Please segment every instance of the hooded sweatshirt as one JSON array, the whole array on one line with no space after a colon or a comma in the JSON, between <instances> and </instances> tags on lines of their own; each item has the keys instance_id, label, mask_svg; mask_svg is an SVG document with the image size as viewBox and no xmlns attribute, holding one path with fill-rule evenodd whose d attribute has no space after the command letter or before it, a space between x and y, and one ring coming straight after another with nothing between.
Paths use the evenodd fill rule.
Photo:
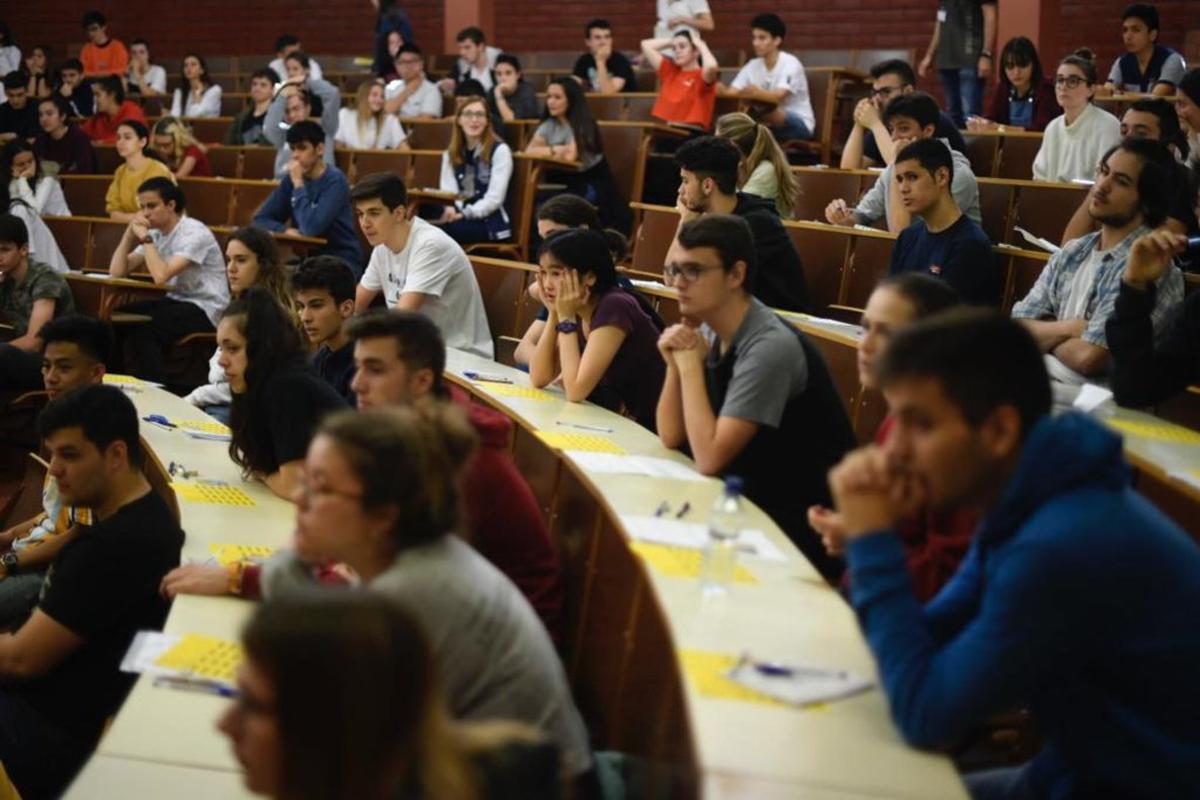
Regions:
<instances>
[{"instance_id":1,"label":"hooded sweatshirt","mask_svg":"<svg viewBox=\"0 0 1200 800\"><path fill-rule=\"evenodd\" d=\"M770 308L799 312L808 311L808 291L799 253L783 225L774 201L739 191L733 214L744 219L751 228L757 261L751 293Z\"/></svg>"},{"instance_id":2,"label":"hooded sweatshirt","mask_svg":"<svg viewBox=\"0 0 1200 800\"><path fill-rule=\"evenodd\" d=\"M1043 418L1028 435L1014 473L982 520L966 558L952 581L923 609L912 593L902 543L889 530L853 540L846 551L852 575L852 600L878 664L895 721L909 742L927 748L946 744L988 715L1027 703L1048 739L1045 748L1034 760L1030 776L1038 796L1177 797L1193 795L1200 780L1200 694L1195 685L1200 666L1200 552L1192 540L1132 488L1119 437L1081 414Z\"/></svg>"}]
</instances>

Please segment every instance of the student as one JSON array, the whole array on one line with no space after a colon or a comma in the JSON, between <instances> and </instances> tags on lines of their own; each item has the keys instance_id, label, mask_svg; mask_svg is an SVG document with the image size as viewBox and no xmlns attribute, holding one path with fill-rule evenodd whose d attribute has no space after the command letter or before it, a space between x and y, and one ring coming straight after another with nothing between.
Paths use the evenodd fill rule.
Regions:
<instances>
[{"instance_id":1,"label":"student","mask_svg":"<svg viewBox=\"0 0 1200 800\"><path fill-rule=\"evenodd\" d=\"M335 141L345 147L353 149L391 149L408 150L405 132L396 116L385 112L384 105L384 87L380 82L368 81L359 85L354 108L340 108L338 126Z\"/></svg>"},{"instance_id":2,"label":"student","mask_svg":"<svg viewBox=\"0 0 1200 800\"><path fill-rule=\"evenodd\" d=\"M6 22L0 21L0 78L11 72L19 71L21 64L21 50L13 42L11 31Z\"/></svg>"},{"instance_id":3,"label":"student","mask_svg":"<svg viewBox=\"0 0 1200 800\"><path fill-rule=\"evenodd\" d=\"M797 57L782 50L786 27L782 19L774 12L756 15L751 22L752 44L756 56L744 65L733 80L727 93L749 103L751 116L768 126L779 141L813 139L816 128L804 67Z\"/></svg>"},{"instance_id":4,"label":"student","mask_svg":"<svg viewBox=\"0 0 1200 800\"><path fill-rule=\"evenodd\" d=\"M493 343L479 287L470 263L462 249L450 236L436 226L417 217L410 217L406 209L407 193L403 180L393 173L374 173L363 178L353 188L351 198L363 235L374 249L356 290L356 310L360 313L368 308L382 290L387 308L422 312L436 323L448 347L465 350L489 359L493 357Z\"/></svg>"},{"instance_id":5,"label":"student","mask_svg":"<svg viewBox=\"0 0 1200 800\"><path fill-rule=\"evenodd\" d=\"M180 82L173 94L170 115L174 117L218 117L221 113L222 88L211 80L205 59L196 53L188 53L183 60Z\"/></svg>"},{"instance_id":6,"label":"student","mask_svg":"<svg viewBox=\"0 0 1200 800\"><path fill-rule=\"evenodd\" d=\"M620 287L605 237L601 233L585 230L558 232L544 241L540 249L538 279L542 301L548 311L548 321L529 365L531 384L540 388L561 377L567 401L579 402L590 399L615 411L622 411L648 429L654 430L655 408L665 369L655 347L662 329L633 294Z\"/></svg>"},{"instance_id":7,"label":"student","mask_svg":"<svg viewBox=\"0 0 1200 800\"><path fill-rule=\"evenodd\" d=\"M843 199L833 200L825 210L826 221L834 225L852 226L856 224L870 225L885 219L887 230L897 233L911 224L911 213L901 204L892 189L895 181L895 166L894 162L884 169L871 188L852 209ZM899 151L912 141L936 138L936 124L939 113L936 103L929 95L922 93L911 93L899 95L889 102L884 113L884 120L889 130L892 145ZM977 181L968 158L961 152L953 149L947 141L941 141L951 152L953 163L951 193L960 210L976 223L982 223Z\"/></svg>"},{"instance_id":8,"label":"student","mask_svg":"<svg viewBox=\"0 0 1200 800\"><path fill-rule=\"evenodd\" d=\"M288 170L292 159L287 137L288 132L300 122L308 120L317 123L324 134L324 159L329 166L335 166L335 139L339 124L340 93L334 85L319 79L289 78L280 89L269 107L263 125L263 135L277 150L274 173L281 179Z\"/></svg>"},{"instance_id":9,"label":"student","mask_svg":"<svg viewBox=\"0 0 1200 800\"><path fill-rule=\"evenodd\" d=\"M165 380L166 350L175 342L188 334L213 331L220 313L228 302L229 296L221 250L212 232L201 222L185 214L186 199L182 190L168 177L156 177L142 183L137 190L139 210L129 221L129 225L111 258L109 275L125 278L130 272L145 267L156 285L167 285L171 289L163 298L137 302L123 306L126 311L151 316L151 322L133 327L125 336L136 376L160 383Z\"/></svg>"},{"instance_id":10,"label":"student","mask_svg":"<svg viewBox=\"0 0 1200 800\"><path fill-rule=\"evenodd\" d=\"M165 95L167 88L167 78L165 69L161 66L151 63L147 40L140 38L133 39L129 49L130 61L126 77L128 92L145 97Z\"/></svg>"},{"instance_id":11,"label":"student","mask_svg":"<svg viewBox=\"0 0 1200 800\"><path fill-rule=\"evenodd\" d=\"M874 370L886 353L891 339L902 329L961 303L961 298L946 282L918 273L906 273L883 279L872 292L863 311L861 325L863 333L857 347L857 368L859 383L865 390L878 391ZM968 510L945 512L921 507L907 515L898 527L906 555L906 563L914 594L922 603L931 600L951 578L968 550L973 532L978 522L978 515ZM832 556L844 556L844 524L840 514L828 508L815 506L808 510L808 522L821 536L827 552ZM897 419L888 415L881 423L872 440L877 445L885 445Z\"/></svg>"},{"instance_id":12,"label":"student","mask_svg":"<svg viewBox=\"0 0 1200 800\"><path fill-rule=\"evenodd\" d=\"M346 322L353 316L356 279L354 272L342 259L330 256L315 256L303 260L291 277L293 301L309 346L316 349L313 355L313 366L317 374L327 383L352 407L357 403L351 384L355 373L354 348L346 329Z\"/></svg>"},{"instance_id":13,"label":"student","mask_svg":"<svg viewBox=\"0 0 1200 800\"><path fill-rule=\"evenodd\" d=\"M378 4L375 37L375 49L376 55L372 70L377 74L383 74L392 66L399 49L406 44L414 42L414 34L409 16L399 5L398 0L381 0Z\"/></svg>"},{"instance_id":14,"label":"student","mask_svg":"<svg viewBox=\"0 0 1200 800\"><path fill-rule=\"evenodd\" d=\"M348 564L368 589L401 605L416 617L428 635L441 673L450 711L457 719L509 719L533 725L559 747L562 774L576 782L591 770L591 755L585 728L575 708L563 669L549 637L530 605L508 578L452 532L463 527L459 476L478 444L465 412L455 404L426 402L407 407L377 408L332 415L318 428L305 461L306 485L297 490L296 548L267 563L263 578L264 596L270 600L312 583L306 564L329 560Z\"/></svg>"},{"instance_id":15,"label":"student","mask_svg":"<svg viewBox=\"0 0 1200 800\"><path fill-rule=\"evenodd\" d=\"M497 57L501 54L501 49L487 45L482 28L472 26L460 30L456 36L459 56L453 71L442 87L448 89L466 80L473 79L479 81L485 90L491 90L495 83L494 69Z\"/></svg>"},{"instance_id":16,"label":"student","mask_svg":"<svg viewBox=\"0 0 1200 800\"><path fill-rule=\"evenodd\" d=\"M1177 113L1169 101L1161 98L1142 98L1131 104L1121 118L1120 129L1122 139L1130 137L1151 139L1166 144L1176 158L1176 190L1172 195L1165 223L1177 232L1192 235L1200 235L1200 226L1196 214L1196 194L1188 168L1179 161L1177 154L1186 144ZM1096 223L1088 212L1089 198L1085 197L1068 224L1061 241L1065 243L1095 230ZM1181 257L1180 264L1185 264L1186 255Z\"/></svg>"},{"instance_id":17,"label":"student","mask_svg":"<svg viewBox=\"0 0 1200 800\"><path fill-rule=\"evenodd\" d=\"M893 98L915 92L916 76L911 66L903 60L893 59L876 64L871 68L872 90L870 97L859 101L853 113L854 125L845 143L840 163L841 169L862 169L887 166L893 162L896 149L882 114ZM966 144L954 121L939 108L934 137L947 140L952 150L962 153L966 152Z\"/></svg>"},{"instance_id":18,"label":"student","mask_svg":"<svg viewBox=\"0 0 1200 800\"><path fill-rule=\"evenodd\" d=\"M71 212L66 202L61 185L55 177L45 175L33 146L23 140L14 140L5 146L0 156L0 176L7 175L11 176L8 188L8 197L20 199L35 213L42 215L70 216Z\"/></svg>"},{"instance_id":19,"label":"student","mask_svg":"<svg viewBox=\"0 0 1200 800\"><path fill-rule=\"evenodd\" d=\"M152 142L156 154L172 172L176 179L187 177L212 177L212 169L207 159L206 148L197 141L188 127L177 117L162 117L154 125Z\"/></svg>"},{"instance_id":20,"label":"student","mask_svg":"<svg viewBox=\"0 0 1200 800\"><path fill-rule=\"evenodd\" d=\"M731 112L718 118L714 135L734 142L742 155L742 167L739 174L745 177L739 188L743 193L774 201L780 217L784 219L794 218L800 191L797 179L784 153L768 126L756 122L748 115L741 112Z\"/></svg>"},{"instance_id":21,"label":"student","mask_svg":"<svg viewBox=\"0 0 1200 800\"><path fill-rule=\"evenodd\" d=\"M541 205L536 212L536 227L539 238L546 241L555 232L580 228L598 232L603 236L614 264L622 262L628 253L629 244L624 235L613 229L606 229L601 222L596 208L581 197L569 194L561 194L551 198ZM542 300L540 281L536 277L526 290L532 300L542 307L513 352L514 366L528 368L549 316L549 312ZM618 273L618 282L623 288L634 291L633 284L623 275ZM656 325L662 323L655 314Z\"/></svg>"},{"instance_id":22,"label":"student","mask_svg":"<svg viewBox=\"0 0 1200 800\"><path fill-rule=\"evenodd\" d=\"M1189 150L1188 163L1194 172L1200 168L1200 68L1190 70L1181 81L1175 103L1177 115L1188 133L1187 140Z\"/></svg>"},{"instance_id":23,"label":"student","mask_svg":"<svg viewBox=\"0 0 1200 800\"><path fill-rule=\"evenodd\" d=\"M34 138L34 150L44 169L59 174L94 174L97 170L95 154L90 140L78 125L70 121L72 110L65 99L57 95L53 95L40 101L38 105L38 117L40 129Z\"/></svg>"},{"instance_id":24,"label":"student","mask_svg":"<svg viewBox=\"0 0 1200 800\"><path fill-rule=\"evenodd\" d=\"M372 72L385 83L389 82L398 78L394 63L402 46L406 43L402 34L398 31L392 30L387 33L382 47L377 48L375 59L372 65Z\"/></svg>"},{"instance_id":25,"label":"student","mask_svg":"<svg viewBox=\"0 0 1200 800\"><path fill-rule=\"evenodd\" d=\"M430 81L424 71L424 55L415 43L407 42L399 50L394 61L398 79L388 83L385 93L386 109L389 114L398 113L401 118L441 118L443 114L443 97L437 83Z\"/></svg>"},{"instance_id":26,"label":"student","mask_svg":"<svg viewBox=\"0 0 1200 800\"><path fill-rule=\"evenodd\" d=\"M8 185L0 181L0 213L6 211L20 220L25 227L28 238L28 253L31 259L49 266L54 272L62 274L69 271L70 267L57 243L53 233L42 219L33 206L17 195L10 195Z\"/></svg>"},{"instance_id":27,"label":"student","mask_svg":"<svg viewBox=\"0 0 1200 800\"><path fill-rule=\"evenodd\" d=\"M325 238L326 244L315 251L319 254L338 256L357 269L363 261L358 239L353 229L353 219L349 205L350 189L347 179L340 169L329 163L324 150L328 145L326 134L317 123L310 120L301 120L291 125L286 134L290 159L280 183L255 214L252 224L267 230L284 232L289 234Z\"/></svg>"},{"instance_id":28,"label":"student","mask_svg":"<svg viewBox=\"0 0 1200 800\"><path fill-rule=\"evenodd\" d=\"M554 173L556 181L561 181L569 192L579 195L598 207L606 224L622 227L628 216L617 196L618 192L610 167L603 153L600 130L592 115L582 88L570 77L563 77L550 80L542 120L524 151L527 155L579 162L579 171Z\"/></svg>"},{"instance_id":29,"label":"student","mask_svg":"<svg viewBox=\"0 0 1200 800\"><path fill-rule=\"evenodd\" d=\"M984 83L992 75L997 23L997 10L995 1L979 2L975 0L942 0L938 9L931 41L917 71L922 78L927 74L935 59L944 94L950 107L950 114L959 128L964 127L966 118L981 115Z\"/></svg>"},{"instance_id":30,"label":"student","mask_svg":"<svg viewBox=\"0 0 1200 800\"><path fill-rule=\"evenodd\" d=\"M286 58L296 52L304 52L300 41L296 36L289 34L283 34L276 39L275 44L276 57L267 66L280 77L289 75L285 63ZM323 80L323 75L322 69L315 59L307 58L307 67L310 77L314 80Z\"/></svg>"},{"instance_id":31,"label":"student","mask_svg":"<svg viewBox=\"0 0 1200 800\"><path fill-rule=\"evenodd\" d=\"M70 116L79 117L91 117L94 111L94 95L90 82L84 80L82 63L77 59L71 58L63 62L58 71L58 77L55 93L68 101L72 109Z\"/></svg>"},{"instance_id":32,"label":"student","mask_svg":"<svg viewBox=\"0 0 1200 800\"><path fill-rule=\"evenodd\" d=\"M47 45L34 45L28 52L25 58L25 70L28 76L27 93L32 102L36 105L38 101L52 94L52 87L50 77L51 48Z\"/></svg>"},{"instance_id":33,"label":"student","mask_svg":"<svg viewBox=\"0 0 1200 800\"><path fill-rule=\"evenodd\" d=\"M979 224L962 213L950 191L955 166L951 151L943 143L930 139L919 139L904 147L897 156L894 168L896 198L910 215L919 219L900 232L891 253L889 274L894 276L905 272L920 272L939 278L954 288L965 302L999 307L1004 281L1004 271L993 255L990 240Z\"/></svg>"},{"instance_id":34,"label":"student","mask_svg":"<svg viewBox=\"0 0 1200 800\"><path fill-rule=\"evenodd\" d=\"M226 271L230 299L236 299L252 286L261 286L285 308L292 308L292 300L287 269L284 265L275 239L264 230L252 227L241 227L232 232L225 247ZM220 364L221 351L218 345L209 361L208 383L195 388L184 399L221 421L227 423L232 397L228 381Z\"/></svg>"},{"instance_id":35,"label":"student","mask_svg":"<svg viewBox=\"0 0 1200 800\"><path fill-rule=\"evenodd\" d=\"M505 204L513 169L512 149L498 137L491 124L487 101L481 97L467 97L460 102L455 118L455 125L448 148L443 152L439 188L454 193L459 199L452 205L446 206L437 224L459 244L483 243L511 239L512 231Z\"/></svg>"},{"instance_id":36,"label":"student","mask_svg":"<svg viewBox=\"0 0 1200 800\"><path fill-rule=\"evenodd\" d=\"M249 105L235 115L225 135L224 144L232 146L252 146L256 145L271 146L270 142L264 133L265 119L274 97L274 87L280 77L266 67L252 72L249 87Z\"/></svg>"},{"instance_id":37,"label":"student","mask_svg":"<svg viewBox=\"0 0 1200 800\"><path fill-rule=\"evenodd\" d=\"M42 512L0 533L0 576L0 624L10 629L20 625L29 615L36 603L47 568L65 544L75 536L79 525L93 525L92 510L63 503L56 480L47 473L42 490ZM106 323L87 317L73 315L59 317L42 326L39 336L43 343L41 372L46 393L51 401L65 393L82 387L101 384L112 348L113 334Z\"/></svg>"},{"instance_id":38,"label":"student","mask_svg":"<svg viewBox=\"0 0 1200 800\"><path fill-rule=\"evenodd\" d=\"M368 592L303 592L262 605L241 635L246 658L238 667L238 693L217 724L229 738L248 790L272 798L380 798L410 796L419 787L419 797L476 800L487 798L560 796L557 754L534 730L510 722L462 723L452 721L441 692L441 679L426 636L418 619L395 603ZM321 686L337 703L312 703L310 687Z\"/></svg>"},{"instance_id":39,"label":"student","mask_svg":"<svg viewBox=\"0 0 1200 800\"><path fill-rule=\"evenodd\" d=\"M82 25L89 42L83 46L79 57L83 67L83 74L89 78L115 77L121 79L127 71L129 60L129 54L125 46L121 41L109 37L107 30L107 21L105 15L95 10L89 10L82 16Z\"/></svg>"},{"instance_id":40,"label":"student","mask_svg":"<svg viewBox=\"0 0 1200 800\"><path fill-rule=\"evenodd\" d=\"M81 124L82 129L94 143L112 143L116 140L118 126L127 121L135 121L143 126L147 125L145 116L140 106L131 100L126 99L122 76L109 76L94 82L95 107L96 113Z\"/></svg>"},{"instance_id":41,"label":"student","mask_svg":"<svg viewBox=\"0 0 1200 800\"><path fill-rule=\"evenodd\" d=\"M639 91L632 65L627 57L615 48L612 27L608 20L598 18L588 22L585 27L585 42L588 52L579 56L571 73L586 91L609 94Z\"/></svg>"},{"instance_id":42,"label":"student","mask_svg":"<svg viewBox=\"0 0 1200 800\"><path fill-rule=\"evenodd\" d=\"M1126 52L1114 62L1104 87L1104 92L1150 93L1163 96L1173 96L1186 70L1184 59L1178 52L1158 44L1159 30L1159 14L1154 4L1134 3L1126 7L1122 13L1122 37Z\"/></svg>"},{"instance_id":43,"label":"student","mask_svg":"<svg viewBox=\"0 0 1200 800\"><path fill-rule=\"evenodd\" d=\"M804 272L798 251L781 222L773 202L735 190L742 155L732 141L705 135L682 145L674 156L680 175L677 202L681 226L689 220L705 214L731 214L742 218L750 225L758 268L753 282L744 285L761 302L773 308L800 312L807 310L809 300Z\"/></svg>"},{"instance_id":44,"label":"student","mask_svg":"<svg viewBox=\"0 0 1200 800\"><path fill-rule=\"evenodd\" d=\"M1200 640L1192 612L1200 603L1200 559L1193 540L1132 490L1119 436L1081 413L1050 416L1051 393L1037 347L1029 333L994 311L961 310L921 322L896 334L875 373L897 420L885 445L866 447L848 456L829 476L833 494L844 521L854 606L876 659L897 727L909 743L926 749L944 746L1001 709L1029 707L1047 745L1029 764L965 777L973 797L1184 796L1191 792L1200 764L1200 738L1192 721L1200 710L1195 693L1186 690L1200 664ZM924 608L908 588L904 551L894 531L913 486L919 486L929 506L939 511L968 510L983 515L970 550L952 581Z\"/></svg>"},{"instance_id":45,"label":"student","mask_svg":"<svg viewBox=\"0 0 1200 800\"><path fill-rule=\"evenodd\" d=\"M3 77L3 84L7 102L0 106L0 144L17 139L22 140L31 139L37 132L37 106L31 102L27 93L26 76L23 72L11 72Z\"/></svg>"},{"instance_id":46,"label":"student","mask_svg":"<svg viewBox=\"0 0 1200 800\"><path fill-rule=\"evenodd\" d=\"M1094 57L1089 50L1081 49L1065 57L1059 64L1055 78L1056 97L1064 113L1049 123L1045 130L1042 143L1033 164L1033 180L1070 182L1077 179L1093 180L1100 155L1120 141L1119 119L1091 102L1095 93L1096 73Z\"/></svg>"},{"instance_id":47,"label":"student","mask_svg":"<svg viewBox=\"0 0 1200 800\"><path fill-rule=\"evenodd\" d=\"M670 37L642 40L641 48L645 62L658 73L660 88L651 115L667 123L686 126L706 131L711 128L716 99L716 88L719 77L719 66L714 55L698 34L690 34L684 29ZM671 57L664 56L661 50L671 47Z\"/></svg>"},{"instance_id":48,"label":"student","mask_svg":"<svg viewBox=\"0 0 1200 800\"><path fill-rule=\"evenodd\" d=\"M345 402L332 387L316 375L306 361L305 350L289 312L263 287L251 287L230 303L221 316L217 328L217 340L221 353L219 362L233 392L229 425L233 435L229 448L230 457L242 470L245 478L259 480L280 498L292 499L302 480L304 454L315 428L326 413L347 407Z\"/></svg>"},{"instance_id":49,"label":"student","mask_svg":"<svg viewBox=\"0 0 1200 800\"><path fill-rule=\"evenodd\" d=\"M1047 367L1053 380L1075 385L1103 377L1111 364L1104 330L1117 295L1133 241L1163 222L1169 206L1175 174L1174 161L1162 144L1144 139L1127 139L1103 155L1093 190L1089 193L1089 214L1100 223L1100 230L1068 243L1050 259L1026 297L1013 306L1012 316L1023 321L1046 356ZM1183 299L1183 278L1177 267L1171 267L1155 283L1157 299L1152 315L1155 327L1161 335L1171 314Z\"/></svg>"},{"instance_id":50,"label":"student","mask_svg":"<svg viewBox=\"0 0 1200 800\"><path fill-rule=\"evenodd\" d=\"M1200 295L1194 292L1187 296L1177 317L1164 336L1156 344L1154 332L1154 314L1156 307L1156 285L1172 268L1172 260L1187 248L1187 237L1164 227L1136 238L1131 247L1112 314L1107 322L1106 333L1112 360L1111 385L1117 402L1123 406L1144 407L1160 403L1181 392L1200 378Z\"/></svg>"},{"instance_id":51,"label":"student","mask_svg":"<svg viewBox=\"0 0 1200 800\"><path fill-rule=\"evenodd\" d=\"M1033 42L1024 36L1018 36L1008 41L1001 52L999 62L1002 68L998 81L991 95L985 117L973 116L966 119L966 129L973 131L996 130L1021 130L1042 131L1062 110L1057 101L1053 82L1045 77Z\"/></svg>"},{"instance_id":52,"label":"student","mask_svg":"<svg viewBox=\"0 0 1200 800\"><path fill-rule=\"evenodd\" d=\"M733 215L715 214L684 222L668 253L663 273L667 284L679 289L680 314L705 326L699 330L687 324L672 325L661 335L658 347L668 367L657 409L657 434L665 447L686 448L703 474L742 477L746 496L768 514L825 577L835 580L840 569L812 534L804 512L809 506L830 504L825 474L856 442L843 405L819 351L802 335L751 295L757 267L750 225Z\"/></svg>"},{"instance_id":53,"label":"student","mask_svg":"<svg viewBox=\"0 0 1200 800\"><path fill-rule=\"evenodd\" d=\"M0 213L0 320L12 327L12 338L0 345L0 386L19 392L41 388L42 341L39 334L44 325L54 319L74 312L73 296L67 283L51 266L29 258L29 234L25 222L10 213Z\"/></svg>"},{"instance_id":54,"label":"student","mask_svg":"<svg viewBox=\"0 0 1200 800\"><path fill-rule=\"evenodd\" d=\"M37 607L27 622L0 642L0 670L6 685L0 698L7 722L0 737L0 759L23 797L58 797L90 754L108 717L116 711L135 678L118 667L132 637L139 630L162 628L168 605L156 590L164 574L178 563L184 535L162 498L152 490L141 471L143 456L139 441L137 410L121 390L106 386L89 386L61 396L49 404L38 419L38 433L50 455L49 475L57 481L63 503L92 509L95 519L61 550L50 567Z\"/></svg>"},{"instance_id":55,"label":"student","mask_svg":"<svg viewBox=\"0 0 1200 800\"><path fill-rule=\"evenodd\" d=\"M494 71L496 82L487 96L496 113L507 123L519 119L533 119L538 116L539 104L535 90L523 79L520 61L514 55L502 54L497 57Z\"/></svg>"},{"instance_id":56,"label":"student","mask_svg":"<svg viewBox=\"0 0 1200 800\"><path fill-rule=\"evenodd\" d=\"M715 25L707 0L656 0L656 10L657 18L654 31L655 38L669 38L677 31L685 31L694 37L699 37L699 31L714 31Z\"/></svg>"},{"instance_id":57,"label":"student","mask_svg":"<svg viewBox=\"0 0 1200 800\"><path fill-rule=\"evenodd\" d=\"M148 147L149 133L144 124L135 120L126 120L118 126L116 134L116 152L125 160L115 171L113 180L106 193L106 210L112 219L128 223L139 211L137 194L140 186L149 179L160 177L174 180L171 171L162 162L151 156Z\"/></svg>"}]
</instances>

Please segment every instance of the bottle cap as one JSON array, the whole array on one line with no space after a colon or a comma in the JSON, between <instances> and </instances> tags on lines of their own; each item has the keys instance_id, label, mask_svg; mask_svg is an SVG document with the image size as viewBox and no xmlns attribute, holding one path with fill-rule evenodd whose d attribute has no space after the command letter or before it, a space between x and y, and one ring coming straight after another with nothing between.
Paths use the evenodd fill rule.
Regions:
<instances>
[{"instance_id":1,"label":"bottle cap","mask_svg":"<svg viewBox=\"0 0 1200 800\"><path fill-rule=\"evenodd\" d=\"M724 479L725 485L725 492L729 494L740 495L743 493L744 483L742 477L730 475Z\"/></svg>"}]
</instances>

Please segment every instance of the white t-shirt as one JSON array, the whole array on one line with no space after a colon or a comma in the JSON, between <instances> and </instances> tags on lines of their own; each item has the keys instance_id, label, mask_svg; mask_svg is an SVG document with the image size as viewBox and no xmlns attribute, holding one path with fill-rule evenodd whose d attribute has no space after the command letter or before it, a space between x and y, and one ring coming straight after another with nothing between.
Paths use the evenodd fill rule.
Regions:
<instances>
[{"instance_id":1,"label":"white t-shirt","mask_svg":"<svg viewBox=\"0 0 1200 800\"><path fill-rule=\"evenodd\" d=\"M276 58L270 62L268 66L276 73L281 81L286 81L288 77L284 58ZM309 61L309 77L316 79L322 79L322 71L317 61L310 56Z\"/></svg>"},{"instance_id":2,"label":"white t-shirt","mask_svg":"<svg viewBox=\"0 0 1200 800\"><path fill-rule=\"evenodd\" d=\"M437 324L448 347L464 350L488 358L494 358L493 343L480 291L470 263L463 249L441 229L419 218L415 218L405 248L396 254L385 245L375 246L360 285L371 291L383 291L387 308L396 308L402 293L417 292L427 295L420 309Z\"/></svg>"},{"instance_id":3,"label":"white t-shirt","mask_svg":"<svg viewBox=\"0 0 1200 800\"><path fill-rule=\"evenodd\" d=\"M467 71L465 79L474 79L479 81L487 91L494 86L491 72L495 67L497 57L503 52L499 47L485 46L486 56L486 66L482 68L469 64L462 58L457 59L456 66L456 74L461 75Z\"/></svg>"},{"instance_id":4,"label":"white t-shirt","mask_svg":"<svg viewBox=\"0 0 1200 800\"><path fill-rule=\"evenodd\" d=\"M763 58L754 58L745 64L731 83L733 89L741 89L752 86L769 91L785 89L789 92L781 104L785 111L798 115L810 132L815 133L815 118L810 99L806 74L803 65L797 57L789 53L780 52L774 68L769 71Z\"/></svg>"},{"instance_id":5,"label":"white t-shirt","mask_svg":"<svg viewBox=\"0 0 1200 800\"><path fill-rule=\"evenodd\" d=\"M400 109L399 116L404 117L419 117L424 116L438 118L443 117L443 96L437 84L425 78L419 88L410 96L406 100ZM405 81L397 79L388 84L385 90L385 97L390 99L398 96L405 88Z\"/></svg>"},{"instance_id":6,"label":"white t-shirt","mask_svg":"<svg viewBox=\"0 0 1200 800\"><path fill-rule=\"evenodd\" d=\"M148 232L164 262L178 255L184 256L192 263L166 282L171 289L166 296L171 299L191 303L201 308L215 328L219 316L230 301L224 260L218 242L208 227L201 222L185 215L179 221L170 234L164 236L160 230L153 229ZM144 247L140 244L132 253L144 254Z\"/></svg>"},{"instance_id":7,"label":"white t-shirt","mask_svg":"<svg viewBox=\"0 0 1200 800\"><path fill-rule=\"evenodd\" d=\"M673 17L689 17L694 18L703 13L710 14L711 10L707 0L657 0L657 21L654 32L656 38L662 38L669 37L679 30L687 30L693 34L697 33L697 29L691 26L668 26L667 21Z\"/></svg>"},{"instance_id":8,"label":"white t-shirt","mask_svg":"<svg viewBox=\"0 0 1200 800\"><path fill-rule=\"evenodd\" d=\"M170 115L177 117L220 117L222 92L221 86L214 84L204 91L199 101L195 100L191 91L189 90L185 99L180 89L174 89Z\"/></svg>"},{"instance_id":9,"label":"white t-shirt","mask_svg":"<svg viewBox=\"0 0 1200 800\"><path fill-rule=\"evenodd\" d=\"M167 87L167 77L165 69L161 66L152 64L148 67L144 77L145 84L148 88L152 89L160 94L165 94ZM137 82L135 78L132 64L127 73L127 80L130 85L136 86Z\"/></svg>"},{"instance_id":10,"label":"white t-shirt","mask_svg":"<svg viewBox=\"0 0 1200 800\"><path fill-rule=\"evenodd\" d=\"M393 149L399 147L406 139L406 135L397 117L384 113L382 131L378 131L375 118L369 118L360 131L357 109L351 108L342 108L339 112L339 123L335 141L349 148L356 149Z\"/></svg>"}]
</instances>

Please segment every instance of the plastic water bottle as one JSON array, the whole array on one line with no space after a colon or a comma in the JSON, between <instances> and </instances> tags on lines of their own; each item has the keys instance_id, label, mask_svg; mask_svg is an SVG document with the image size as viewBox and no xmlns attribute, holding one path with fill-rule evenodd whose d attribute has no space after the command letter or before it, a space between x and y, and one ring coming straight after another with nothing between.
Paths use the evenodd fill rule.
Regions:
<instances>
[{"instance_id":1,"label":"plastic water bottle","mask_svg":"<svg viewBox=\"0 0 1200 800\"><path fill-rule=\"evenodd\" d=\"M725 479L724 490L713 506L709 523L709 538L704 558L701 580L702 591L706 594L722 594L728 591L733 582L736 567L737 541L743 525L741 501L743 482L740 477L730 476Z\"/></svg>"}]
</instances>

